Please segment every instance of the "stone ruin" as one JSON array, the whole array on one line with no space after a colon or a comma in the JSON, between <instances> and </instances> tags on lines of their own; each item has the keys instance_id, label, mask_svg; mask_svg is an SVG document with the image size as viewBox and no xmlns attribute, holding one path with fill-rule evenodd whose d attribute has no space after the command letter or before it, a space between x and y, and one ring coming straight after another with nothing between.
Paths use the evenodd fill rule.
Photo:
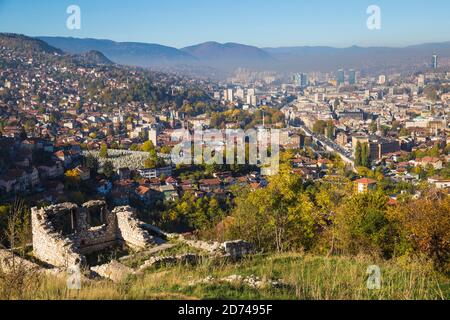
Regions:
<instances>
[{"instance_id":1,"label":"stone ruin","mask_svg":"<svg viewBox=\"0 0 450 320\"><path fill-rule=\"evenodd\" d=\"M32 220L33 250L36 258L52 266L65 268L74 265L87 265L85 255L93 253L119 245L126 245L135 250L142 250L153 246L156 241L142 226L142 222L137 219L136 212L130 207L117 207L112 211L108 211L105 201L90 201L80 207L71 203L60 204L40 209L32 208Z\"/></svg>"},{"instance_id":2,"label":"stone ruin","mask_svg":"<svg viewBox=\"0 0 450 320\"><path fill-rule=\"evenodd\" d=\"M34 256L42 262L47 264L52 269L45 269L36 265L39 268L52 274L78 266L85 267L90 270L89 276L106 278L118 282L130 274L140 274L149 268L177 264L189 264L193 265L205 258L224 258L239 259L253 253L253 245L241 240L222 243L189 240L179 234L168 234L153 226L145 224L138 219L135 210L128 206L118 207L109 212L105 201L91 201L80 206L70 203L65 203L51 206L40 209L32 208L32 222L33 250ZM130 255L122 257L118 261L112 260L103 265L89 266L85 256L124 245L137 252ZM171 256L158 256L163 252L174 247L174 243L166 243L165 239L170 239L178 243L185 243L188 247L204 252L198 254L188 253ZM122 263L138 257L143 257L150 256L137 267L131 268ZM0 264L5 259L0 255Z\"/></svg>"}]
</instances>

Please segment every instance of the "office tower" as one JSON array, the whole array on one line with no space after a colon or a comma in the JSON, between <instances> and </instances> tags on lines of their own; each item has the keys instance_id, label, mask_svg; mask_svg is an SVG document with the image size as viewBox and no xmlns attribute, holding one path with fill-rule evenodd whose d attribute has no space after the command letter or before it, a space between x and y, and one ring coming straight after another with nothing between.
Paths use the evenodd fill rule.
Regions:
<instances>
[{"instance_id":1,"label":"office tower","mask_svg":"<svg viewBox=\"0 0 450 320\"><path fill-rule=\"evenodd\" d=\"M223 93L224 97L224 100L227 101L228 101L228 91L226 88Z\"/></svg>"},{"instance_id":2,"label":"office tower","mask_svg":"<svg viewBox=\"0 0 450 320\"><path fill-rule=\"evenodd\" d=\"M351 85L355 85L357 81L356 76L356 71L354 69L350 69L349 72L349 84Z\"/></svg>"},{"instance_id":3,"label":"office tower","mask_svg":"<svg viewBox=\"0 0 450 320\"><path fill-rule=\"evenodd\" d=\"M228 89L228 98L227 100L231 102L235 101L234 100L234 96L233 89Z\"/></svg>"},{"instance_id":4,"label":"office tower","mask_svg":"<svg viewBox=\"0 0 450 320\"><path fill-rule=\"evenodd\" d=\"M378 84L382 85L386 84L387 80L387 77L384 75L380 75L378 80Z\"/></svg>"},{"instance_id":5,"label":"office tower","mask_svg":"<svg viewBox=\"0 0 450 320\"><path fill-rule=\"evenodd\" d=\"M250 96L255 96L256 94L256 92L254 88L249 89L247 90L247 94Z\"/></svg>"},{"instance_id":6,"label":"office tower","mask_svg":"<svg viewBox=\"0 0 450 320\"><path fill-rule=\"evenodd\" d=\"M435 53L435 55L433 55L432 60L432 69L436 70L438 67L438 57Z\"/></svg>"},{"instance_id":7,"label":"office tower","mask_svg":"<svg viewBox=\"0 0 450 320\"><path fill-rule=\"evenodd\" d=\"M304 73L301 73L300 82L300 87L304 88L308 86L309 84L308 74Z\"/></svg>"},{"instance_id":8,"label":"office tower","mask_svg":"<svg viewBox=\"0 0 450 320\"><path fill-rule=\"evenodd\" d=\"M344 69L339 69L337 73L337 83L338 87L339 85L343 85L345 82L345 74Z\"/></svg>"},{"instance_id":9,"label":"office tower","mask_svg":"<svg viewBox=\"0 0 450 320\"><path fill-rule=\"evenodd\" d=\"M306 73L298 73L294 75L294 81L296 86L303 88L307 87L309 84L308 74Z\"/></svg>"}]
</instances>

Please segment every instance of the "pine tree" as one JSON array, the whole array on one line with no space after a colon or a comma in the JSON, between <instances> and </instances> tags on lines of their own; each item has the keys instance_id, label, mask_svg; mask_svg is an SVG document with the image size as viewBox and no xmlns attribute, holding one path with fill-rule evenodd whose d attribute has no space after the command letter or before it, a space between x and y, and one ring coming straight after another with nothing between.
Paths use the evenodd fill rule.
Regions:
<instances>
[{"instance_id":1,"label":"pine tree","mask_svg":"<svg viewBox=\"0 0 450 320\"><path fill-rule=\"evenodd\" d=\"M369 147L368 143L364 143L362 146L361 157L361 166L365 167L369 167L370 163L370 154Z\"/></svg>"},{"instance_id":2,"label":"pine tree","mask_svg":"<svg viewBox=\"0 0 450 320\"><path fill-rule=\"evenodd\" d=\"M355 153L355 166L358 167L362 165L362 146L360 142L358 142L356 146Z\"/></svg>"}]
</instances>

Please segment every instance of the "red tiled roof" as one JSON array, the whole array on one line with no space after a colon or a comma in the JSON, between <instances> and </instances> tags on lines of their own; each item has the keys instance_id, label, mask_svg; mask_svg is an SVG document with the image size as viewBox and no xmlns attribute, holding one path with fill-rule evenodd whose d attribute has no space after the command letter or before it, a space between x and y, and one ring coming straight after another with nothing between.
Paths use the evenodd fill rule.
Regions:
<instances>
[{"instance_id":1,"label":"red tiled roof","mask_svg":"<svg viewBox=\"0 0 450 320\"><path fill-rule=\"evenodd\" d=\"M361 179L355 181L355 183L361 184L365 184L369 185L371 184L375 184L378 182L372 179L364 178Z\"/></svg>"}]
</instances>

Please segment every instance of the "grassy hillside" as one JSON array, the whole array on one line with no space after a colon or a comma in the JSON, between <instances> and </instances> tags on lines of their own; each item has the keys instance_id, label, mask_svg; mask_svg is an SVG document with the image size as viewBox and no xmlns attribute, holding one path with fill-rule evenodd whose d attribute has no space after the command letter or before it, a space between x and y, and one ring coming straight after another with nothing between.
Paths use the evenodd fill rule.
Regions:
<instances>
[{"instance_id":1,"label":"grassy hillside","mask_svg":"<svg viewBox=\"0 0 450 320\"><path fill-rule=\"evenodd\" d=\"M39 285L29 287L25 298L32 299L298 299L302 300L319 299L331 300L339 299L398 299L402 300L419 299L450 299L450 281L433 273L430 268L420 263L409 263L405 267L401 262L379 263L382 271L382 290L368 290L366 285L367 277L366 272L368 266L375 262L363 257L357 258L334 257L330 258L321 258L296 254L286 254L284 255L259 255L237 263L208 261L196 266L177 266L148 270L142 275L129 277L126 281L117 284L107 281L95 281L84 283L81 291L67 291L64 279L46 278ZM280 284L257 287L252 287L251 283L229 282L219 280L233 275L239 275L246 279L259 278L263 281L280 280Z\"/></svg>"}]
</instances>

